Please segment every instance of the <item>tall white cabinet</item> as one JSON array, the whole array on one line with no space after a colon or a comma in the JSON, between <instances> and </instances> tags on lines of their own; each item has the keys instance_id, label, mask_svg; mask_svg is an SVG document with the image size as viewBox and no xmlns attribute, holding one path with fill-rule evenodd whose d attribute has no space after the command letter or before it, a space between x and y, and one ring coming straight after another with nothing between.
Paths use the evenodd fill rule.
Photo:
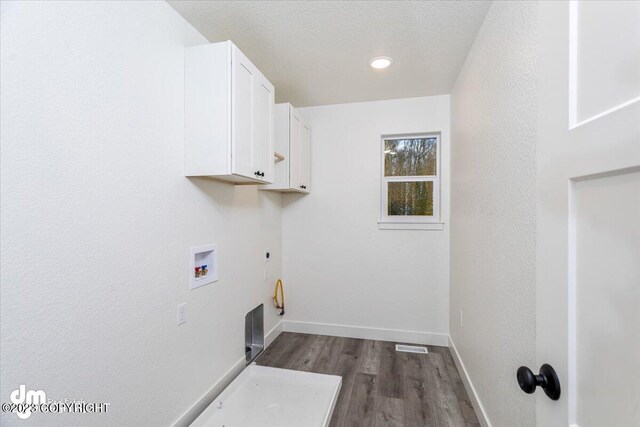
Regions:
<instances>
[{"instance_id":1,"label":"tall white cabinet","mask_svg":"<svg viewBox=\"0 0 640 427\"><path fill-rule=\"evenodd\" d=\"M230 41L186 48L185 56L185 176L205 176L240 184L261 184L274 182L274 146L275 130L274 126L275 100L274 87L240 50Z\"/></svg>"},{"instance_id":2,"label":"tall white cabinet","mask_svg":"<svg viewBox=\"0 0 640 427\"><path fill-rule=\"evenodd\" d=\"M293 106L289 103L275 104L275 143L276 151L284 156L284 160L275 162L275 182L271 185L261 187L260 189L276 191L309 193L311 189L310 176L311 132L310 126Z\"/></svg>"}]
</instances>

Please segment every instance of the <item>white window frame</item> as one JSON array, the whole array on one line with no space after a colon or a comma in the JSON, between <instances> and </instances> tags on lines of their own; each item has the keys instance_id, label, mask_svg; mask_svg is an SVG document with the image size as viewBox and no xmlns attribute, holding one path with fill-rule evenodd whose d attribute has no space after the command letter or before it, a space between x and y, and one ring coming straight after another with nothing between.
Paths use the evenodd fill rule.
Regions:
<instances>
[{"instance_id":1,"label":"white window frame","mask_svg":"<svg viewBox=\"0 0 640 427\"><path fill-rule=\"evenodd\" d=\"M430 133L381 135L380 144L380 166L381 186L380 209L380 219L378 223L380 229L419 229L442 230L444 225L440 221L441 189L441 133ZM436 174L425 176L385 176L385 140L417 138L433 138L436 137ZM389 182L433 182L433 215L429 216L420 216L388 215L388 186Z\"/></svg>"}]
</instances>

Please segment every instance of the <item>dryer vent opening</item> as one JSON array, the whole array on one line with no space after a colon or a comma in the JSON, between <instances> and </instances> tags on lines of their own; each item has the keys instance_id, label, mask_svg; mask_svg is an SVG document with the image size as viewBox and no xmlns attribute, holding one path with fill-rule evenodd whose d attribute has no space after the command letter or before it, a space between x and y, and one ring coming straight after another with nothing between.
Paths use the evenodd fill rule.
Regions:
<instances>
[{"instance_id":1,"label":"dryer vent opening","mask_svg":"<svg viewBox=\"0 0 640 427\"><path fill-rule=\"evenodd\" d=\"M264 350L264 315L263 304L261 304L245 315L245 349L246 363L249 364Z\"/></svg>"}]
</instances>

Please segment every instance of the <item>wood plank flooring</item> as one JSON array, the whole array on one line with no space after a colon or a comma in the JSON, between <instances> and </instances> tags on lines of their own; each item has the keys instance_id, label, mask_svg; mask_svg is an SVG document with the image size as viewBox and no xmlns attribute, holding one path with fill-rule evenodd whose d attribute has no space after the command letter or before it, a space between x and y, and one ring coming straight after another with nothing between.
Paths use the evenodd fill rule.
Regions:
<instances>
[{"instance_id":1,"label":"wood plank flooring","mask_svg":"<svg viewBox=\"0 0 640 427\"><path fill-rule=\"evenodd\" d=\"M354 427L358 426L393 427L409 426L414 427L430 426L439 427L458 426L471 427L479 424L461 379L447 347L428 346L429 355L395 352L395 343L379 341L284 332L255 361L260 365L342 376L342 386L331 422L330 427Z\"/></svg>"}]
</instances>

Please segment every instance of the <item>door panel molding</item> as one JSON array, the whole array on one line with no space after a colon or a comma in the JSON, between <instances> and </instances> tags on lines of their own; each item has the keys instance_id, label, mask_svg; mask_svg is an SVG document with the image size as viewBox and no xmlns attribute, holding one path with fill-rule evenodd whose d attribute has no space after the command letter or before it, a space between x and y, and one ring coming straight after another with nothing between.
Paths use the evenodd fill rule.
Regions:
<instances>
[{"instance_id":1,"label":"door panel molding","mask_svg":"<svg viewBox=\"0 0 640 427\"><path fill-rule=\"evenodd\" d=\"M572 0L569 3L569 73L568 79L569 83L569 130L573 129L594 121L639 102L640 102L640 93L634 94L630 98L612 105L603 105L601 110L597 113L586 114L586 117L582 117L580 113L580 65L579 61L580 49L580 19L579 6L580 2L576 0ZM635 19L633 13L628 19ZM638 61L632 57L629 62ZM638 85L637 80L634 84ZM634 6L640 8L640 5Z\"/></svg>"},{"instance_id":2,"label":"door panel molding","mask_svg":"<svg viewBox=\"0 0 640 427\"><path fill-rule=\"evenodd\" d=\"M616 296L607 297L605 306L592 302L606 290L605 285L622 286L616 275L626 271L637 275L638 264L632 263L630 268L615 267L624 260L616 257L620 252L610 238L628 243L620 218L629 222L629 210L614 209L612 203L625 202L626 189L621 194L615 184L628 178L615 176L640 171L640 106L637 80L611 81L612 69L609 62L598 62L600 58L611 57L618 61L629 56L629 44L612 43L621 39L620 34L602 34L606 30L612 33L617 31L629 37L636 32L624 29L629 22L620 9L604 10L598 17L600 5L583 2L555 1L538 3L538 33L537 84L538 134L536 152L537 185L536 194L536 356L538 364L548 363L554 366L564 387L559 401L551 401L539 392L536 401L536 426L565 427L588 422L583 416L591 409L606 414L609 409L602 405L585 406L594 395L585 392L585 386L595 384L603 385L601 393L607 393L608 385L600 377L587 377L595 359L584 359L591 356L602 358L604 353L619 357L620 353L607 353L611 348L597 348L601 328L595 328L593 336L589 335L590 325L602 318L602 326L614 328L613 332L627 333L627 329L619 328L615 310L620 302ZM616 378L629 369L603 364ZM616 64L615 72L628 74L637 64L625 69L623 61ZM615 193L598 192L601 185L610 185ZM590 283L598 286L585 295L579 292L591 288L579 287ZM627 313L627 306L624 300L619 312ZM587 86L600 81L605 85L598 87ZM609 347L611 342L606 336L602 343ZM584 71L591 62L596 69ZM592 349L593 353L584 355L583 349ZM607 46L617 50L608 55ZM599 205L598 194L606 196ZM618 90L608 96L609 87ZM615 281L601 274L611 274ZM620 402L630 402L627 395ZM600 252L604 261L597 261ZM620 350L630 350L625 344ZM584 13L578 21L579 10Z\"/></svg>"},{"instance_id":3,"label":"door panel molding","mask_svg":"<svg viewBox=\"0 0 640 427\"><path fill-rule=\"evenodd\" d=\"M568 343L567 384L569 427L579 427L578 418L579 389L578 384L578 353L579 317L578 296L579 286L578 255L579 251L578 244L578 205L577 201L578 191L577 186L581 183L589 181L596 181L618 176L640 173L640 165L630 167L604 171L570 178L568 182L568 258L567 284L568 320Z\"/></svg>"}]
</instances>

